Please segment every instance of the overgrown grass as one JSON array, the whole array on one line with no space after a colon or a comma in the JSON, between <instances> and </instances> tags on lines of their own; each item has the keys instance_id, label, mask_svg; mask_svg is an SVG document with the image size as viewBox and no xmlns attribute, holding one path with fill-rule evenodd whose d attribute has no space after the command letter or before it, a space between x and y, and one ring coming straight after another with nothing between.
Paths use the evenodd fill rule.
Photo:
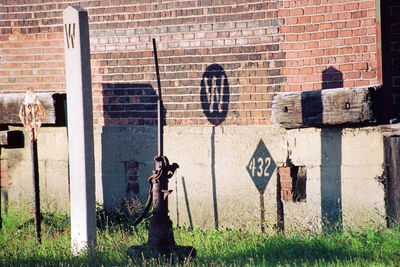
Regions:
<instances>
[{"instance_id":1,"label":"overgrown grass","mask_svg":"<svg viewBox=\"0 0 400 267\"><path fill-rule=\"evenodd\" d=\"M187 245L195 247L197 251L197 257L180 264L187 266L400 266L400 228L389 229L383 228L366 228L356 231L349 229L341 233L327 234L296 233L288 235L277 235L269 236L256 233L251 233L230 229L218 231L202 231L198 229L191 231L187 228L174 229L176 243L180 245ZM19 266L23 265L36 266L141 266L157 266L157 260L144 261L140 259L132 259L128 257L127 251L130 246L144 244L147 239L147 224L143 223L135 230L130 228L121 221L114 223L122 218L118 215L115 219L109 214L99 211L99 225L97 235L98 248L96 253L82 255L76 258L71 254L70 239L70 226L67 217L51 213L44 213L42 245L36 243L34 225L25 222L32 218L32 214L15 208L10 208L7 214L3 214L3 228L0 233L0 266Z\"/></svg>"}]
</instances>

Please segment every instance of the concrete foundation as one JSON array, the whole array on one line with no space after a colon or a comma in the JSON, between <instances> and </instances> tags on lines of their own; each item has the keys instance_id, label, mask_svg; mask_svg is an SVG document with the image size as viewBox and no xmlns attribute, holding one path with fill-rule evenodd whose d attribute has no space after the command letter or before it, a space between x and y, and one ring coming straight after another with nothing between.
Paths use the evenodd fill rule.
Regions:
<instances>
[{"instance_id":1,"label":"concrete foundation","mask_svg":"<svg viewBox=\"0 0 400 267\"><path fill-rule=\"evenodd\" d=\"M306 200L298 202L283 201L285 231L299 230L320 231L327 221L340 227L385 224L384 186L380 181L383 171L383 136L379 127L318 129L314 128L290 130L261 126L241 126L177 127L164 127L164 153L170 161L178 163L180 167L169 183L169 188L175 191L169 196L170 217L176 225L208 229L235 228L260 232L262 212L259 193L246 168L261 138L264 142L277 167L292 165L305 167L307 173L306 186ZM108 208L115 207L123 198L138 197L145 200L148 192L148 178L154 168L153 159L157 152L156 127L130 127L104 126L95 128L96 198ZM38 145L41 194L44 209L69 211L68 179L68 154L66 128L42 127L39 134ZM28 203L33 202L29 145L27 138L23 149L1 149L1 157L9 162L10 185L8 189L9 202ZM266 232L274 231L277 221L277 169L270 179L263 194ZM132 162L135 166L134 177L129 169ZM133 181L138 187L128 186Z\"/></svg>"}]
</instances>

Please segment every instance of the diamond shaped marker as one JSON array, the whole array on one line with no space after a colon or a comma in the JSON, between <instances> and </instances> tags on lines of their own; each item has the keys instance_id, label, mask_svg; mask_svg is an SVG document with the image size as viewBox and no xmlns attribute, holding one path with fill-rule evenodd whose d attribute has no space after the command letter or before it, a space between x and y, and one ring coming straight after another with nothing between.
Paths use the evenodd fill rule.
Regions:
<instances>
[{"instance_id":1,"label":"diamond shaped marker","mask_svg":"<svg viewBox=\"0 0 400 267\"><path fill-rule=\"evenodd\" d=\"M264 143L261 138L259 143L248 164L246 168L255 185L260 193L263 194L268 183L272 175L276 168L276 165L272 157Z\"/></svg>"},{"instance_id":2,"label":"diamond shaped marker","mask_svg":"<svg viewBox=\"0 0 400 267\"><path fill-rule=\"evenodd\" d=\"M29 89L26 94L21 106L19 116L23 124L27 131L30 135L31 141L35 141L37 138L38 132L44 119L45 115L45 110L43 106L32 89Z\"/></svg>"}]
</instances>

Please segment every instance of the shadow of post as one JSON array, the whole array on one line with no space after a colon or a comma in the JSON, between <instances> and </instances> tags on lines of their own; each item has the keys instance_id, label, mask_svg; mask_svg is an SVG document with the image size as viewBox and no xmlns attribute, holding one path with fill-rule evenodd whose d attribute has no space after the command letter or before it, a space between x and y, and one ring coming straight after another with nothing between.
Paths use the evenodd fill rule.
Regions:
<instances>
[{"instance_id":1,"label":"shadow of post","mask_svg":"<svg viewBox=\"0 0 400 267\"><path fill-rule=\"evenodd\" d=\"M185 179L186 178L182 177L182 182L184 194L185 201L187 210L190 230L193 230L193 223L191 213L188 197L187 189L186 186Z\"/></svg>"},{"instance_id":2,"label":"shadow of post","mask_svg":"<svg viewBox=\"0 0 400 267\"><path fill-rule=\"evenodd\" d=\"M342 144L342 128L322 128L321 131L321 208L322 224L323 230L329 232L340 231L343 229L342 218L342 190L341 186ZM343 88L343 73L331 66L322 72L322 89L326 89Z\"/></svg>"},{"instance_id":3,"label":"shadow of post","mask_svg":"<svg viewBox=\"0 0 400 267\"><path fill-rule=\"evenodd\" d=\"M216 181L215 166L215 126L220 125L225 119L228 113L229 97L230 96L228 78L222 66L216 64L212 64L207 67L203 75L201 82L200 98L203 111L209 122L213 124L211 136L211 170L214 216L215 229L218 230L219 227L218 214Z\"/></svg>"},{"instance_id":4,"label":"shadow of post","mask_svg":"<svg viewBox=\"0 0 400 267\"><path fill-rule=\"evenodd\" d=\"M103 106L105 125L102 130L101 135L101 180L102 192L98 191L102 196L104 207L108 208L112 208L117 206L123 198L128 199L139 197L146 198L148 184L147 179L151 174L154 167L154 163L153 159L157 152L157 101L158 97L153 87L149 84L121 83L103 83Z\"/></svg>"},{"instance_id":5,"label":"shadow of post","mask_svg":"<svg viewBox=\"0 0 400 267\"><path fill-rule=\"evenodd\" d=\"M321 220L323 230L327 232L342 231L342 201L341 174L342 156L342 128L336 127L326 127L322 126L324 122L323 113L324 109L322 97L323 90L318 91L303 92L301 96L302 108L302 120L304 125L321 127L321 155L320 178L321 210ZM331 66L322 72L322 89L343 88L343 74L338 70Z\"/></svg>"}]
</instances>

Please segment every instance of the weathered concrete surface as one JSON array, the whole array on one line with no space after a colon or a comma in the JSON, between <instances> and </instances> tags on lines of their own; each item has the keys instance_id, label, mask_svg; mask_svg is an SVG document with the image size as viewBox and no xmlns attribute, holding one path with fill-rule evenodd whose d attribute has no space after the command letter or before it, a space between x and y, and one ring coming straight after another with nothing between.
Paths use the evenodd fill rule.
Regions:
<instances>
[{"instance_id":1,"label":"weathered concrete surface","mask_svg":"<svg viewBox=\"0 0 400 267\"><path fill-rule=\"evenodd\" d=\"M41 127L38 137L39 177L40 181L40 194L42 205L44 211L52 211L59 210L66 213L69 209L68 158L68 147L67 136L65 127ZM32 170L31 166L32 162L30 148L30 138L25 133L24 148L8 149L2 148L1 153L2 160L7 160L10 180L10 187L8 191L8 201L22 205L33 205L33 201L34 197L33 192ZM24 131L23 127L10 127L10 130L19 130Z\"/></svg>"},{"instance_id":2,"label":"weathered concrete surface","mask_svg":"<svg viewBox=\"0 0 400 267\"><path fill-rule=\"evenodd\" d=\"M384 193L384 188L378 178L383 175L383 143L382 134L378 127L364 127L366 128L344 129L333 128L327 129L318 129L312 128L300 130L288 130L288 141L289 159L293 165L306 166L307 170L307 199L305 203L284 203L285 209L285 226L287 230L294 230L308 228L312 230L321 229L322 211L321 207L323 200L338 204L340 210L332 211L341 217L337 223L342 223L346 226L350 226L370 224L385 224Z\"/></svg>"},{"instance_id":3,"label":"weathered concrete surface","mask_svg":"<svg viewBox=\"0 0 400 267\"><path fill-rule=\"evenodd\" d=\"M181 165L175 176L170 181L169 186L174 192L169 196L170 216L175 224L211 229L229 227L260 231L260 196L246 168L261 138L279 167L289 163L299 166L305 166L307 173L306 198L305 202L284 201L285 231L302 230L318 231L322 229L323 219L322 213L329 213L333 216L339 215L341 220L336 222L343 226L358 226L368 224L385 224L384 188L378 178L383 174L383 139L380 127L369 127L354 129L318 129L312 128L288 131L272 127L252 126L211 126L207 127L165 127L164 153L170 160ZM96 190L97 200L109 207L113 207L123 198L138 197L145 199L148 192L148 179L154 168L153 159L157 152L156 127L138 127L104 126L95 128ZM38 143L40 166L41 191L44 205L54 209L68 209L67 140L65 128L41 127ZM24 149L1 149L2 158L9 160L11 185L8 191L10 201L33 201L29 141L25 140L26 144ZM270 231L276 223L276 170L267 186L264 194L266 231ZM126 171L126 162L138 162L137 172L139 187L139 193L127 191L128 178Z\"/></svg>"},{"instance_id":4,"label":"weathered concrete surface","mask_svg":"<svg viewBox=\"0 0 400 267\"><path fill-rule=\"evenodd\" d=\"M178 188L177 192L179 217L180 224L189 225L188 217L190 212L193 219L193 226L202 228L215 229L215 226L222 227L240 228L246 230L253 230L260 229L260 195L248 173L246 168L258 144L259 140L263 140L277 165L282 165L286 158L286 151L285 132L276 128L254 127L229 127L217 126L213 131L213 127L165 127L165 153L173 162L177 162L181 166L170 184L175 185L174 179L177 179ZM266 228L271 230L276 222L276 171L267 185L264 195ZM170 202L171 217L177 222L176 195L172 194ZM186 193L182 184L182 177L184 177L186 185ZM215 181L216 192L213 196L213 181ZM185 198L187 194L187 203Z\"/></svg>"},{"instance_id":5,"label":"weathered concrete surface","mask_svg":"<svg viewBox=\"0 0 400 267\"><path fill-rule=\"evenodd\" d=\"M131 127L110 126L94 127L95 134L96 182L96 196L98 201L108 207L113 207L119 204L123 198L139 197L145 199L148 193L148 185L147 178L151 176L154 169L154 157L157 153L157 132L155 127ZM134 161L138 162L138 170L139 194L127 192L127 179L125 167L125 163Z\"/></svg>"}]
</instances>

